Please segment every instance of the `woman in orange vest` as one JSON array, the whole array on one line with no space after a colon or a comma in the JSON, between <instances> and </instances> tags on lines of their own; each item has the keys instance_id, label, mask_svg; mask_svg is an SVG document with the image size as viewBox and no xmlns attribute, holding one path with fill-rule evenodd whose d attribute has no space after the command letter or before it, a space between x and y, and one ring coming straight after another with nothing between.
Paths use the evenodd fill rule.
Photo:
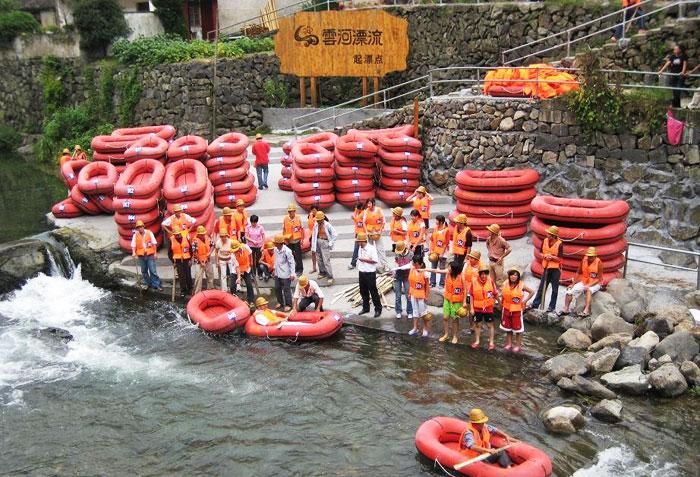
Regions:
<instances>
[{"instance_id":1,"label":"woman in orange vest","mask_svg":"<svg viewBox=\"0 0 700 477\"><path fill-rule=\"evenodd\" d=\"M407 240L409 245L409 249L413 252L414 256L420 257L422 259L424 251L424 245L426 241L426 228L424 223L421 219L419 212L415 209L410 212L411 219L408 223L407 228Z\"/></svg>"},{"instance_id":2,"label":"woman in orange vest","mask_svg":"<svg viewBox=\"0 0 700 477\"><path fill-rule=\"evenodd\" d=\"M194 272L195 277L194 284L194 294L198 293L202 288L203 275L206 275L206 289L212 288L214 277L214 269L213 264L210 258L212 250L211 240L204 226L201 225L197 227L196 235L192 243L192 248Z\"/></svg>"},{"instance_id":3,"label":"woman in orange vest","mask_svg":"<svg viewBox=\"0 0 700 477\"><path fill-rule=\"evenodd\" d=\"M181 296L186 297L190 295L192 291L192 281L190 261L191 253L189 237L187 228L183 230L178 227L173 227L173 233L170 238L172 256L172 260L175 266L180 285Z\"/></svg>"},{"instance_id":4,"label":"woman in orange vest","mask_svg":"<svg viewBox=\"0 0 700 477\"><path fill-rule=\"evenodd\" d=\"M429 259L432 268L438 268L442 269L446 268L447 258L446 256L449 244L449 230L444 215L436 215L436 225L430 233L429 252ZM435 273L432 273L430 280L431 287L435 287L438 281ZM445 285L445 275L440 275L439 286L442 289Z\"/></svg>"},{"instance_id":5,"label":"woman in orange vest","mask_svg":"<svg viewBox=\"0 0 700 477\"><path fill-rule=\"evenodd\" d=\"M558 290L561 273L561 265L564 254L564 247L562 242L558 236L559 232L558 227L553 225L546 230L547 236L543 241L541 249L543 274L536 294L533 301L532 305L527 308L538 308L541 302L545 301L546 288L550 284L552 289L548 308L546 312L554 312L556 308Z\"/></svg>"},{"instance_id":6,"label":"woman in orange vest","mask_svg":"<svg viewBox=\"0 0 700 477\"><path fill-rule=\"evenodd\" d=\"M312 205L307 216L307 230L310 237L313 233L314 226L316 222L316 213L319 210L317 206ZM317 255L316 250L311 249L312 269L310 273L317 273Z\"/></svg>"},{"instance_id":7,"label":"woman in orange vest","mask_svg":"<svg viewBox=\"0 0 700 477\"><path fill-rule=\"evenodd\" d=\"M351 217L354 225L354 230L355 238L357 238L357 234L361 233L365 233L364 220L364 206L361 202L357 202L355 206L354 211ZM352 270L357 266L357 262L359 251L359 242L355 240L351 262L347 269Z\"/></svg>"},{"instance_id":8,"label":"woman in orange vest","mask_svg":"<svg viewBox=\"0 0 700 477\"><path fill-rule=\"evenodd\" d=\"M459 337L459 318L467 315L467 284L470 283L465 280L461 265L456 261L452 261L447 269L427 269L425 270L432 273L431 278L437 273L446 278L444 293L443 310L444 333L439 339L440 342L448 341L450 328L452 328L452 343L457 345Z\"/></svg>"},{"instance_id":9,"label":"woman in orange vest","mask_svg":"<svg viewBox=\"0 0 700 477\"><path fill-rule=\"evenodd\" d=\"M295 204L290 203L287 208L287 215L283 221L283 229L282 234L287 243L288 248L292 251L293 257L295 261L295 272L297 276L301 276L303 273L303 260L302 255L301 242L304 236L304 231L301 220L296 214L296 208Z\"/></svg>"},{"instance_id":10,"label":"woman in orange vest","mask_svg":"<svg viewBox=\"0 0 700 477\"><path fill-rule=\"evenodd\" d=\"M80 145L76 144L74 147L74 151L72 156L74 161L75 160L87 160L87 155L82 149Z\"/></svg>"},{"instance_id":11,"label":"woman in orange vest","mask_svg":"<svg viewBox=\"0 0 700 477\"><path fill-rule=\"evenodd\" d=\"M132 256L137 259L140 265L142 276L147 287L162 291L161 281L157 273L156 264L157 241L151 230L146 230L142 220L137 220L136 225L136 230L133 235L131 242Z\"/></svg>"},{"instance_id":12,"label":"woman in orange vest","mask_svg":"<svg viewBox=\"0 0 700 477\"><path fill-rule=\"evenodd\" d=\"M590 316L590 311L592 296L601 288L604 271L603 263L599 257L597 257L597 252L595 247L589 247L579 266L576 277L575 282L566 288L564 309L557 314L560 316L568 315L572 301L582 294L585 294L585 303L584 308L580 316L585 317Z\"/></svg>"},{"instance_id":13,"label":"woman in orange vest","mask_svg":"<svg viewBox=\"0 0 700 477\"><path fill-rule=\"evenodd\" d=\"M233 275L231 282L231 294L237 294L237 290L241 283L242 278L245 282L247 295L246 299L250 307L253 307L254 293L251 275L252 265L252 252L248 246L234 239L231 244L231 249L232 255L235 259L238 265L238 273Z\"/></svg>"},{"instance_id":14,"label":"woman in orange vest","mask_svg":"<svg viewBox=\"0 0 700 477\"><path fill-rule=\"evenodd\" d=\"M462 265L464 265L465 258L471 250L472 244L472 234L470 229L467 225L467 218L465 214L459 214L454 218L455 226L451 240L452 244L452 249L453 259L458 261Z\"/></svg>"},{"instance_id":15,"label":"woman in orange vest","mask_svg":"<svg viewBox=\"0 0 700 477\"><path fill-rule=\"evenodd\" d=\"M481 264L479 268L479 272L478 276L472 280L469 292L470 298L470 309L475 325L475 340L471 346L474 350L480 347L480 339L481 323L486 322L489 333L489 350L495 349L494 339L495 335L495 329L493 321L493 315L495 302L498 295L498 290L493 280L489 275L489 267L485 264Z\"/></svg>"},{"instance_id":16,"label":"woman in orange vest","mask_svg":"<svg viewBox=\"0 0 700 477\"><path fill-rule=\"evenodd\" d=\"M68 148L64 148L62 152L62 154L59 159L59 168L62 167L64 163L72 160L73 159Z\"/></svg>"},{"instance_id":17,"label":"woman in orange vest","mask_svg":"<svg viewBox=\"0 0 700 477\"><path fill-rule=\"evenodd\" d=\"M427 308L427 299L429 295L429 280L428 275L424 270L424 265L422 257L414 255L412 262L412 267L409 273L409 298L411 302L413 313L413 328L408 334L412 336L416 335L420 332L419 323L419 318L423 323L422 337L430 337L430 322L432 319L432 314L428 313Z\"/></svg>"},{"instance_id":18,"label":"woman in orange vest","mask_svg":"<svg viewBox=\"0 0 700 477\"><path fill-rule=\"evenodd\" d=\"M175 233L175 229L187 232L193 227L196 221L194 218L183 212L183 207L180 203L173 206L173 214L161 222L162 227L169 236Z\"/></svg>"},{"instance_id":19,"label":"woman in orange vest","mask_svg":"<svg viewBox=\"0 0 700 477\"><path fill-rule=\"evenodd\" d=\"M519 442L504 432L491 425L487 424L488 418L481 409L474 408L470 410L469 415L470 420L465 430L459 438L461 452L469 459L477 457L482 454L492 454L484 461L490 463L498 463L501 468L508 468L513 465L512 461L505 451L500 452L491 446L491 435L500 435L505 441L505 445Z\"/></svg>"},{"instance_id":20,"label":"woman in orange vest","mask_svg":"<svg viewBox=\"0 0 700 477\"><path fill-rule=\"evenodd\" d=\"M233 216L232 220L234 224L236 237L239 241L245 243L245 230L248 223L248 216L245 210L245 203L243 199L237 199L235 202L235 209L233 212Z\"/></svg>"},{"instance_id":21,"label":"woman in orange vest","mask_svg":"<svg viewBox=\"0 0 700 477\"><path fill-rule=\"evenodd\" d=\"M530 288L526 286L522 280L520 271L515 267L511 267L507 272L508 278L503 284L500 291L500 299L502 306L502 313L500 329L506 332L504 351L512 350L515 354L521 350L522 336L524 329L524 322L522 318L522 311L525 305L533 298L534 292ZM516 344L512 347L512 340L513 336ZM524 297L527 292L527 298Z\"/></svg>"},{"instance_id":22,"label":"woman in orange vest","mask_svg":"<svg viewBox=\"0 0 700 477\"><path fill-rule=\"evenodd\" d=\"M274 246L273 242L269 241L265 243L258 266L258 270L259 274L265 282L268 282L270 279L274 270Z\"/></svg>"},{"instance_id":23,"label":"woman in orange vest","mask_svg":"<svg viewBox=\"0 0 700 477\"><path fill-rule=\"evenodd\" d=\"M416 189L414 193L407 197L406 202L413 201L413 209L418 211L422 220L424 221L425 227L427 229L429 228L430 210L433 199L433 197L429 194L424 186L421 186Z\"/></svg>"},{"instance_id":24,"label":"woman in orange vest","mask_svg":"<svg viewBox=\"0 0 700 477\"><path fill-rule=\"evenodd\" d=\"M219 236L221 236L222 230L228 237L235 237L235 224L233 220L233 210L229 207L224 207L222 213L221 217L219 217L215 230L215 233Z\"/></svg>"},{"instance_id":25,"label":"woman in orange vest","mask_svg":"<svg viewBox=\"0 0 700 477\"><path fill-rule=\"evenodd\" d=\"M463 276L468 289L474 279L478 278L478 274L481 264L480 260L481 256L481 252L477 250L471 250L467 255L467 260L463 267ZM469 321L470 329L469 333L472 335L475 329L475 324L471 318L471 314L469 314L470 307L467 307L468 315L470 317ZM469 295L467 295L467 302L470 303L471 299Z\"/></svg>"},{"instance_id":26,"label":"woman in orange vest","mask_svg":"<svg viewBox=\"0 0 700 477\"><path fill-rule=\"evenodd\" d=\"M390 238L392 242L392 251L396 251L396 244L399 242L405 242L407 239L407 222L403 215L403 208L399 207L392 208L392 220L390 224Z\"/></svg>"}]
</instances>

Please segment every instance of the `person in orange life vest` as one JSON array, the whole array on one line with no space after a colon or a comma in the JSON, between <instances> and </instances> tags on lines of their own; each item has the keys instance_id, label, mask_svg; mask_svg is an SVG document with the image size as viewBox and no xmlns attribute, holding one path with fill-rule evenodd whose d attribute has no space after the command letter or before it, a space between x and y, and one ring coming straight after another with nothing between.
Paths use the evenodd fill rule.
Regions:
<instances>
[{"instance_id":1,"label":"person in orange life vest","mask_svg":"<svg viewBox=\"0 0 700 477\"><path fill-rule=\"evenodd\" d=\"M392 251L395 251L397 243L401 241L405 242L407 239L407 234L408 228L406 219L403 216L403 208L399 207L391 208L392 216L392 220L390 224L390 239L392 242Z\"/></svg>"},{"instance_id":2,"label":"person in orange life vest","mask_svg":"<svg viewBox=\"0 0 700 477\"><path fill-rule=\"evenodd\" d=\"M432 268L446 269L447 253L449 245L449 230L444 215L436 215L436 225L430 232L429 249L429 253L428 257ZM436 273L432 273L430 280L431 287L435 287L438 281ZM445 285L445 274L441 274L438 286L442 289Z\"/></svg>"},{"instance_id":3,"label":"person in orange life vest","mask_svg":"<svg viewBox=\"0 0 700 477\"><path fill-rule=\"evenodd\" d=\"M381 209L377 206L375 198L371 198L366 201L363 220L369 245L373 245L376 250L379 261L378 270L382 271L386 271L390 269L387 258L382 238L382 234L386 225L384 215Z\"/></svg>"},{"instance_id":4,"label":"person in orange life vest","mask_svg":"<svg viewBox=\"0 0 700 477\"><path fill-rule=\"evenodd\" d=\"M258 182L258 186L260 190L269 189L268 185L269 163L269 154L271 149L269 144L263 139L262 135L258 133L256 136L256 142L251 146L251 151L255 158L254 164L255 166Z\"/></svg>"},{"instance_id":5,"label":"person in orange life vest","mask_svg":"<svg viewBox=\"0 0 700 477\"><path fill-rule=\"evenodd\" d=\"M478 278L478 274L481 264L480 260L481 256L481 252L477 250L471 250L467 256L467 260L463 267L462 273L467 287L468 289L471 284L473 279ZM475 328L475 324L471 317L470 308L466 307L470 317L469 323L470 327L469 334L473 334ZM467 293L467 302L470 303L471 299Z\"/></svg>"},{"instance_id":6,"label":"person in orange life vest","mask_svg":"<svg viewBox=\"0 0 700 477\"><path fill-rule=\"evenodd\" d=\"M224 228L219 231L219 236L215 244L215 252L220 281L220 287L221 291L225 291L229 286L228 282L230 277L238 274L238 264L232 252L232 240Z\"/></svg>"},{"instance_id":7,"label":"person in orange life vest","mask_svg":"<svg viewBox=\"0 0 700 477\"><path fill-rule=\"evenodd\" d=\"M406 198L406 202L413 201L413 209L418 211L422 220L424 221L425 227L427 229L429 228L430 210L433 199L433 197L429 194L424 186L419 186L412 195Z\"/></svg>"},{"instance_id":8,"label":"person in orange life vest","mask_svg":"<svg viewBox=\"0 0 700 477\"><path fill-rule=\"evenodd\" d=\"M418 256L414 255L412 262L412 267L409 273L409 296L414 314L413 323L413 329L408 332L410 336L416 335L420 333L419 320L423 321L423 328L422 337L430 337L430 323L432 319L432 314L427 311L427 299L430 293L429 286L429 278L426 272L422 256ZM420 221L423 226L425 225Z\"/></svg>"},{"instance_id":9,"label":"person in orange life vest","mask_svg":"<svg viewBox=\"0 0 700 477\"><path fill-rule=\"evenodd\" d=\"M243 199L237 199L235 202L235 209L233 213L232 221L234 222L236 238L241 242L245 242L245 230L248 224L248 218L247 214L245 210L245 203Z\"/></svg>"},{"instance_id":10,"label":"person in orange life vest","mask_svg":"<svg viewBox=\"0 0 700 477\"><path fill-rule=\"evenodd\" d=\"M235 237L236 230L235 229L235 223L233 220L233 210L229 207L223 207L222 214L216 222L215 232L219 237L222 231L226 233L227 236L231 237Z\"/></svg>"},{"instance_id":11,"label":"person in orange life vest","mask_svg":"<svg viewBox=\"0 0 700 477\"><path fill-rule=\"evenodd\" d=\"M270 241L265 243L258 265L258 273L266 283L269 281L273 273L274 269L274 243Z\"/></svg>"},{"instance_id":12,"label":"person in orange life vest","mask_svg":"<svg viewBox=\"0 0 700 477\"><path fill-rule=\"evenodd\" d=\"M314 226L316 223L316 214L319 210L317 206L313 205L309 208L309 213L307 216L307 231L310 237L313 232ZM317 273L317 253L312 246L311 253L312 265L312 269L310 273Z\"/></svg>"},{"instance_id":13,"label":"person in orange life vest","mask_svg":"<svg viewBox=\"0 0 700 477\"><path fill-rule=\"evenodd\" d=\"M356 238L358 233L365 233L364 220L364 204L358 202L355 206L354 211L351 217L354 225L354 233ZM359 242L355 240L351 262L348 266L349 271L353 269L357 266L357 261L359 250Z\"/></svg>"},{"instance_id":14,"label":"person in orange life vest","mask_svg":"<svg viewBox=\"0 0 700 477\"><path fill-rule=\"evenodd\" d=\"M590 311L592 296L601 288L604 271L603 263L597 255L596 247L589 247L579 266L576 276L575 282L567 288L565 296L565 302L563 310L557 314L560 316L567 315L569 311L572 301L583 293L585 298L585 303L584 308L580 316L585 317L590 316Z\"/></svg>"},{"instance_id":15,"label":"person in orange life vest","mask_svg":"<svg viewBox=\"0 0 700 477\"><path fill-rule=\"evenodd\" d=\"M253 319L259 324L263 326L278 325L287 320L289 315L286 313L279 311L269 310L268 301L263 297L258 297L255 301L255 305L256 309L253 313Z\"/></svg>"},{"instance_id":16,"label":"person in orange life vest","mask_svg":"<svg viewBox=\"0 0 700 477\"><path fill-rule=\"evenodd\" d=\"M212 288L214 279L214 267L211 259L211 254L213 250L210 238L204 226L200 225L197 229L195 238L192 241L192 248L193 266L195 278L194 283L194 294L198 293L202 288L203 275L206 275L206 289Z\"/></svg>"},{"instance_id":17,"label":"person in orange life vest","mask_svg":"<svg viewBox=\"0 0 700 477\"><path fill-rule=\"evenodd\" d=\"M464 265L465 258L471 250L472 244L472 234L470 229L467 225L467 218L465 214L459 214L454 218L455 226L451 239L453 259L457 261L460 265Z\"/></svg>"},{"instance_id":18,"label":"person in orange life vest","mask_svg":"<svg viewBox=\"0 0 700 477\"><path fill-rule=\"evenodd\" d=\"M149 230L145 229L143 221L137 219L136 228L131 241L132 256L138 260L144 281L147 287L162 291L161 281L157 273L156 264L157 243L154 234Z\"/></svg>"},{"instance_id":19,"label":"person in orange life vest","mask_svg":"<svg viewBox=\"0 0 700 477\"><path fill-rule=\"evenodd\" d=\"M67 162L73 159L71 155L70 151L68 148L64 148L62 152L62 154L59 158L59 169L66 162Z\"/></svg>"},{"instance_id":20,"label":"person in orange life vest","mask_svg":"<svg viewBox=\"0 0 700 477\"><path fill-rule=\"evenodd\" d=\"M171 247L172 259L177 270L178 279L180 284L181 296L186 297L192 294L192 281L190 260L191 256L191 251L190 242L187 229L182 230L177 226L173 228L173 233L170 237L170 243Z\"/></svg>"},{"instance_id":21,"label":"person in orange life vest","mask_svg":"<svg viewBox=\"0 0 700 477\"><path fill-rule=\"evenodd\" d=\"M188 232L194 225L196 221L194 218L183 212L183 207L180 203L173 206L173 214L167 218L162 223L162 227L169 236L173 235L176 228L182 231Z\"/></svg>"},{"instance_id":22,"label":"person in orange life vest","mask_svg":"<svg viewBox=\"0 0 700 477\"><path fill-rule=\"evenodd\" d=\"M489 264L492 277L497 283L501 283L505 280L504 271L504 266L503 262L505 257L511 253L512 249L506 240L502 236L500 232L500 226L497 224L492 224L486 227L489 232L489 236L486 241L486 247L488 252Z\"/></svg>"},{"instance_id":23,"label":"person in orange life vest","mask_svg":"<svg viewBox=\"0 0 700 477\"><path fill-rule=\"evenodd\" d=\"M73 155L72 153L73 160L87 160L87 154L84 152L79 144L76 144L74 147Z\"/></svg>"},{"instance_id":24,"label":"person in orange life vest","mask_svg":"<svg viewBox=\"0 0 700 477\"><path fill-rule=\"evenodd\" d=\"M396 265L392 270L394 281L395 305L396 318L399 319L404 315L402 312L402 297L405 296L407 305L406 312L407 319L413 319L413 311L410 298L408 294L409 290L409 283L408 278L412 265L413 253L409 251L405 241L397 241L395 249L395 259Z\"/></svg>"},{"instance_id":25,"label":"person in orange life vest","mask_svg":"<svg viewBox=\"0 0 700 477\"><path fill-rule=\"evenodd\" d=\"M241 279L245 280L246 290L246 299L250 307L253 306L254 294L252 280L252 252L247 245L234 239L231 245L231 251L238 264L238 273L232 276L231 285L231 294L237 294L237 290L241 283Z\"/></svg>"},{"instance_id":26,"label":"person in orange life vest","mask_svg":"<svg viewBox=\"0 0 700 477\"><path fill-rule=\"evenodd\" d=\"M497 452L498 449L493 449L490 440L492 435L499 435L503 437L506 445L519 442L518 441L495 427L487 424L488 418L482 410L474 408L469 411L469 422L465 430L460 437L460 446L461 452L469 458L473 458L485 453L492 454L484 461L490 463L498 463L501 468L508 468L513 465L512 461L506 452Z\"/></svg>"},{"instance_id":27,"label":"person in orange life vest","mask_svg":"<svg viewBox=\"0 0 700 477\"><path fill-rule=\"evenodd\" d=\"M547 230L547 237L544 239L541 250L542 256L542 266L544 270L537 292L530 308L538 308L541 302L547 298L543 296L547 282L551 285L551 292L550 301L546 312L553 312L556 308L558 290L561 272L561 265L564 254L564 247L562 242L558 237L559 231L557 226L550 226Z\"/></svg>"},{"instance_id":28,"label":"person in orange life vest","mask_svg":"<svg viewBox=\"0 0 700 477\"><path fill-rule=\"evenodd\" d=\"M444 292L443 309L444 335L439 338L440 343L448 340L449 336L450 327L452 328L452 343L457 345L459 337L459 318L467 315L467 295L466 291L468 282L465 280L462 268L458 262L453 260L449 263L449 268L441 269L427 269L426 271L439 274L447 278ZM450 318L452 323L450 326Z\"/></svg>"},{"instance_id":29,"label":"person in orange life vest","mask_svg":"<svg viewBox=\"0 0 700 477\"><path fill-rule=\"evenodd\" d=\"M490 271L488 265L482 263L479 268L479 272L478 277L473 278L469 289L470 301L470 309L475 325L475 339L471 347L476 350L480 345L480 339L481 323L486 322L489 334L489 342L488 349L491 350L495 349L494 339L495 335L495 327L493 321L494 306L498 295L498 289L492 278L488 275Z\"/></svg>"},{"instance_id":30,"label":"person in orange life vest","mask_svg":"<svg viewBox=\"0 0 700 477\"><path fill-rule=\"evenodd\" d=\"M295 272L299 277L303 272L302 252L301 243L304 236L304 231L301 220L296 214L296 206L290 203L287 208L287 215L283 221L283 229L282 233L287 243L288 248L292 251L295 263Z\"/></svg>"},{"instance_id":31,"label":"person in orange life vest","mask_svg":"<svg viewBox=\"0 0 700 477\"><path fill-rule=\"evenodd\" d=\"M419 212L415 209L410 212L411 218L407 225L407 239L409 246L409 248L414 254L422 259L424 251L424 247L426 240L426 228L424 223L421 219Z\"/></svg>"},{"instance_id":32,"label":"person in orange life vest","mask_svg":"<svg viewBox=\"0 0 700 477\"><path fill-rule=\"evenodd\" d=\"M512 348L513 353L517 353L521 350L522 336L524 329L524 322L522 316L522 311L525 305L532 299L534 294L533 290L526 286L521 278L521 273L519 269L515 267L511 267L507 272L508 278L503 284L500 291L500 301L502 305L502 312L500 329L506 332L504 350L508 351ZM515 337L515 346L512 345L512 338Z\"/></svg>"}]
</instances>

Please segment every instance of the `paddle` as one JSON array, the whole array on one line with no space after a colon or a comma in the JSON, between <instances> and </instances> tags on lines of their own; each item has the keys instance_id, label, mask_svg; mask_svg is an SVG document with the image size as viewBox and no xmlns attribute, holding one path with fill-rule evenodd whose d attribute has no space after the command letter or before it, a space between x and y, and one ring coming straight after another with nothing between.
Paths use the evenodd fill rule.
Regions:
<instances>
[{"instance_id":1,"label":"paddle","mask_svg":"<svg viewBox=\"0 0 700 477\"><path fill-rule=\"evenodd\" d=\"M548 274L549 270L548 266L549 262L547 259L545 262L545 268L544 270L542 279L544 282L543 290L539 307L540 310L543 310L545 307L546 297L548 289Z\"/></svg>"},{"instance_id":2,"label":"paddle","mask_svg":"<svg viewBox=\"0 0 700 477\"><path fill-rule=\"evenodd\" d=\"M498 449L493 454L489 453L485 453L481 455L471 459L460 463L455 465L454 468L455 470L459 470L467 466L480 461L487 459L489 456L498 454L499 453L518 444L517 441L516 443L512 443Z\"/></svg>"}]
</instances>

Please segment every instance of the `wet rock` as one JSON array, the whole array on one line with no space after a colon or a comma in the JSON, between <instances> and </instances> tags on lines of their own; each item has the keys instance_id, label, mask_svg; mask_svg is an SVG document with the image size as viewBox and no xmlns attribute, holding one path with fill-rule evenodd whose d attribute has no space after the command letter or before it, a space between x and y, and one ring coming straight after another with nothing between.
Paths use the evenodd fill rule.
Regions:
<instances>
[{"instance_id":1,"label":"wet rock","mask_svg":"<svg viewBox=\"0 0 700 477\"><path fill-rule=\"evenodd\" d=\"M49 262L47 256L47 244L39 240L31 239L25 239L16 241L0 244L0 293L5 293L20 287L25 281L41 273L49 273Z\"/></svg>"},{"instance_id":2,"label":"wet rock","mask_svg":"<svg viewBox=\"0 0 700 477\"><path fill-rule=\"evenodd\" d=\"M605 422L609 422L613 423L621 421L622 403L619 399L604 399L591 408L591 414L598 419Z\"/></svg>"},{"instance_id":3,"label":"wet rock","mask_svg":"<svg viewBox=\"0 0 700 477\"><path fill-rule=\"evenodd\" d=\"M673 321L669 318L664 317L652 312L653 313L646 313L639 318L641 322L643 319L644 329L653 332L661 339L663 339L672 333L674 329Z\"/></svg>"},{"instance_id":4,"label":"wet rock","mask_svg":"<svg viewBox=\"0 0 700 477\"><path fill-rule=\"evenodd\" d=\"M619 349L612 347L606 347L587 357L587 362L589 367L589 371L594 374L605 373L612 371L617 360L621 352Z\"/></svg>"},{"instance_id":5,"label":"wet rock","mask_svg":"<svg viewBox=\"0 0 700 477\"><path fill-rule=\"evenodd\" d=\"M604 385L613 390L628 394L640 395L648 391L650 387L647 375L643 374L640 365L633 365L618 371L607 373L601 376L601 381Z\"/></svg>"},{"instance_id":6,"label":"wet rock","mask_svg":"<svg viewBox=\"0 0 700 477\"><path fill-rule=\"evenodd\" d=\"M619 316L620 314L620 309L612 295L606 292L600 291L593 295L591 303L591 317L595 318L604 313L608 313ZM585 304L583 299L579 299L573 309L578 313L582 312Z\"/></svg>"},{"instance_id":7,"label":"wet rock","mask_svg":"<svg viewBox=\"0 0 700 477\"><path fill-rule=\"evenodd\" d=\"M656 392L665 397L675 397L684 393L689 388L684 376L674 363L665 364L649 374L649 383Z\"/></svg>"},{"instance_id":8,"label":"wet rock","mask_svg":"<svg viewBox=\"0 0 700 477\"><path fill-rule=\"evenodd\" d=\"M690 308L694 308L696 309L700 308L700 290L695 290L687 294L686 294L684 298L687 306Z\"/></svg>"},{"instance_id":9,"label":"wet rock","mask_svg":"<svg viewBox=\"0 0 700 477\"><path fill-rule=\"evenodd\" d=\"M615 333L593 343L587 350L595 352L607 347L613 347L620 350L629 343L632 339L631 333Z\"/></svg>"},{"instance_id":10,"label":"wet rock","mask_svg":"<svg viewBox=\"0 0 700 477\"><path fill-rule=\"evenodd\" d=\"M613 314L613 313L609 311L599 315L594 319L591 330L592 338L597 341L607 336L617 333L621 333L632 334L634 330L634 326L628 323L618 315Z\"/></svg>"},{"instance_id":11,"label":"wet rock","mask_svg":"<svg viewBox=\"0 0 700 477\"><path fill-rule=\"evenodd\" d=\"M567 391L596 397L606 399L612 399L616 397L615 393L596 381L590 380L577 375L571 378L565 377L561 378L557 383L557 386Z\"/></svg>"},{"instance_id":12,"label":"wet rock","mask_svg":"<svg viewBox=\"0 0 700 477\"><path fill-rule=\"evenodd\" d=\"M646 301L643 296L634 289L629 281L624 279L614 279L607 285L606 290L613 298L620 309L620 314L625 321L632 323L637 314L643 312L646 308Z\"/></svg>"},{"instance_id":13,"label":"wet rock","mask_svg":"<svg viewBox=\"0 0 700 477\"><path fill-rule=\"evenodd\" d=\"M46 341L64 344L69 342L73 340L73 335L68 331L64 329L55 327L48 327L44 328L35 330L35 336Z\"/></svg>"},{"instance_id":14,"label":"wet rock","mask_svg":"<svg viewBox=\"0 0 700 477\"><path fill-rule=\"evenodd\" d=\"M548 376L551 381L555 383L559 381L563 377L570 377L576 375L584 375L588 370L588 365L584 356L578 353L565 353L551 358L544 363L540 371Z\"/></svg>"},{"instance_id":15,"label":"wet rock","mask_svg":"<svg viewBox=\"0 0 700 477\"><path fill-rule=\"evenodd\" d=\"M532 309L525 312L525 321L529 323L534 324L549 326L553 325L561 321L561 318L556 315L556 313L550 313L545 310Z\"/></svg>"},{"instance_id":16,"label":"wet rock","mask_svg":"<svg viewBox=\"0 0 700 477\"><path fill-rule=\"evenodd\" d=\"M509 131L513 129L514 125L514 123L513 118L509 117L505 117L500 123L498 128L502 131Z\"/></svg>"},{"instance_id":17,"label":"wet rock","mask_svg":"<svg viewBox=\"0 0 700 477\"><path fill-rule=\"evenodd\" d=\"M652 331L648 331L638 338L632 340L629 344L630 347L641 347L647 350L647 352L651 352L656 346L660 340L658 335Z\"/></svg>"},{"instance_id":18,"label":"wet rock","mask_svg":"<svg viewBox=\"0 0 700 477\"><path fill-rule=\"evenodd\" d=\"M700 385L700 367L692 361L684 361L681 365L680 370L685 378L689 385L698 386Z\"/></svg>"},{"instance_id":19,"label":"wet rock","mask_svg":"<svg viewBox=\"0 0 700 477\"><path fill-rule=\"evenodd\" d=\"M576 329L571 328L567 330L558 338L557 343L561 346L571 349L580 350L586 350L591 344L591 339L584 333Z\"/></svg>"},{"instance_id":20,"label":"wet rock","mask_svg":"<svg viewBox=\"0 0 700 477\"><path fill-rule=\"evenodd\" d=\"M591 334L592 321L591 317L582 318L572 315L568 315L563 318L559 325L561 329L562 328L566 330L571 329L579 330L585 334L590 338Z\"/></svg>"},{"instance_id":21,"label":"wet rock","mask_svg":"<svg viewBox=\"0 0 700 477\"><path fill-rule=\"evenodd\" d=\"M619 370L634 365L639 365L644 370L649 359L649 352L644 347L635 347L630 345L624 348L623 348L614 366L614 369Z\"/></svg>"},{"instance_id":22,"label":"wet rock","mask_svg":"<svg viewBox=\"0 0 700 477\"><path fill-rule=\"evenodd\" d=\"M691 334L687 332L681 332L672 334L663 339L656 347L652 355L657 358L667 354L674 362L681 362L691 360L698 354L700 347Z\"/></svg>"},{"instance_id":23,"label":"wet rock","mask_svg":"<svg viewBox=\"0 0 700 477\"><path fill-rule=\"evenodd\" d=\"M691 320L693 319L687 307L680 305L671 305L656 311L657 315L662 316L667 319L671 321L674 327L681 323Z\"/></svg>"},{"instance_id":24,"label":"wet rock","mask_svg":"<svg viewBox=\"0 0 700 477\"><path fill-rule=\"evenodd\" d=\"M564 434L569 434L574 433L585 425L585 419L578 408L567 406L557 406L546 411L543 416L543 424L550 432Z\"/></svg>"}]
</instances>

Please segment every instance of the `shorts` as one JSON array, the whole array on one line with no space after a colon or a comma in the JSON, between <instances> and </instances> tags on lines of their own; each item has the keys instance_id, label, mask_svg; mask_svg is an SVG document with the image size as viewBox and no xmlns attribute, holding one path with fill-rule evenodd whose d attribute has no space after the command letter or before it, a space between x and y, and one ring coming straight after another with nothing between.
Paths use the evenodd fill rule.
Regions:
<instances>
[{"instance_id":1,"label":"shorts","mask_svg":"<svg viewBox=\"0 0 700 477\"><path fill-rule=\"evenodd\" d=\"M410 297L414 317L419 318L427 313L427 304L425 299Z\"/></svg>"},{"instance_id":2,"label":"shorts","mask_svg":"<svg viewBox=\"0 0 700 477\"><path fill-rule=\"evenodd\" d=\"M456 312L462 307L462 302L453 303L444 298L443 307L443 314L445 318L451 318L456 320L460 319Z\"/></svg>"},{"instance_id":3,"label":"shorts","mask_svg":"<svg viewBox=\"0 0 700 477\"><path fill-rule=\"evenodd\" d=\"M506 332L520 333L524 333L524 323L522 317L522 311L510 311L503 308L500 329Z\"/></svg>"},{"instance_id":4,"label":"shorts","mask_svg":"<svg viewBox=\"0 0 700 477\"><path fill-rule=\"evenodd\" d=\"M576 282L571 288L566 290L566 294L574 297L578 297L579 295L583 294L584 290L584 286L583 282ZM590 287L589 288L591 295L595 294L601 287L600 283L597 284Z\"/></svg>"},{"instance_id":5,"label":"shorts","mask_svg":"<svg viewBox=\"0 0 700 477\"><path fill-rule=\"evenodd\" d=\"M491 311L489 312L475 312L473 319L474 323L479 323L483 322L488 323L493 323L493 312Z\"/></svg>"}]
</instances>

